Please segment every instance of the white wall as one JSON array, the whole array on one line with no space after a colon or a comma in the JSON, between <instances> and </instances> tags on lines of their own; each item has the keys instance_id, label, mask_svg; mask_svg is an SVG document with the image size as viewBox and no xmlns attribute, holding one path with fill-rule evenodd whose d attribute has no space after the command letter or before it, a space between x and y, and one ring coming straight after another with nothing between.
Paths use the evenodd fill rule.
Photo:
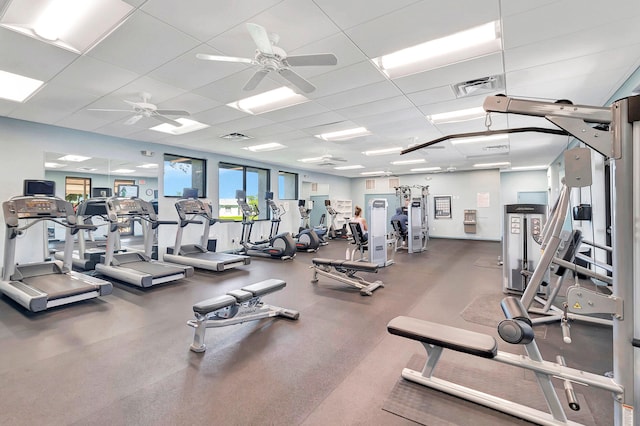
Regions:
<instances>
[{"instance_id":1,"label":"white wall","mask_svg":"<svg viewBox=\"0 0 640 426\"><path fill-rule=\"evenodd\" d=\"M503 172L500 177L500 185L501 204L504 205L518 203L518 192L548 192L547 170L539 170L537 171Z\"/></svg>"},{"instance_id":2,"label":"white wall","mask_svg":"<svg viewBox=\"0 0 640 426\"><path fill-rule=\"evenodd\" d=\"M453 173L403 175L399 177L399 185L429 185L429 205L428 209L431 237L491 240L499 241L501 237L501 224L500 172L496 169ZM365 185L366 179L352 179L351 189L353 204L363 206L365 199L364 194L388 194L395 193L394 189L389 187L389 178L376 178L376 188L372 190L367 190ZM434 196L452 196L452 218L434 220ZM464 209L477 209L477 230L475 234L468 234L464 232ZM488 194L489 207L478 207L478 195Z\"/></svg>"}]
</instances>

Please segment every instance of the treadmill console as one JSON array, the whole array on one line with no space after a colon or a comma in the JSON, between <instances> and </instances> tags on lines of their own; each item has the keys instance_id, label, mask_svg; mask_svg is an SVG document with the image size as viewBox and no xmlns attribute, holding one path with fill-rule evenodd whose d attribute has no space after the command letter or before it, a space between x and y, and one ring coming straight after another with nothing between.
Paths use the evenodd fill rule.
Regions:
<instances>
[{"instance_id":1,"label":"treadmill console","mask_svg":"<svg viewBox=\"0 0 640 426\"><path fill-rule=\"evenodd\" d=\"M65 218L70 224L75 224L75 213L70 202L53 197L27 196L29 197L20 197L12 199L3 203L3 209L5 221L8 226L17 226L18 219Z\"/></svg>"},{"instance_id":2,"label":"treadmill console","mask_svg":"<svg viewBox=\"0 0 640 426\"><path fill-rule=\"evenodd\" d=\"M107 208L109 219L110 221L115 222L120 217L128 217L142 215L146 215L139 199L113 197L107 200Z\"/></svg>"},{"instance_id":3,"label":"treadmill console","mask_svg":"<svg viewBox=\"0 0 640 426\"><path fill-rule=\"evenodd\" d=\"M198 215L209 214L208 210L205 205L201 200L195 199L185 199L183 200L179 200L175 205L178 213L181 219L186 219L186 215Z\"/></svg>"}]
</instances>

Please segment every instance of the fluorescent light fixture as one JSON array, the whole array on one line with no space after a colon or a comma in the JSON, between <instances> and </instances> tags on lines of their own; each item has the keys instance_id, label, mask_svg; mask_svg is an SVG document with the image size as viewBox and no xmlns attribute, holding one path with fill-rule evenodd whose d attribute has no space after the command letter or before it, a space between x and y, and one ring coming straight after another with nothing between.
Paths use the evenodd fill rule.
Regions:
<instances>
[{"instance_id":1,"label":"fluorescent light fixture","mask_svg":"<svg viewBox=\"0 0 640 426\"><path fill-rule=\"evenodd\" d=\"M449 65L473 58L490 54L502 50L499 21L493 21L486 24L407 48L374 59L371 61L390 78L397 78Z\"/></svg>"},{"instance_id":2,"label":"fluorescent light fixture","mask_svg":"<svg viewBox=\"0 0 640 426\"><path fill-rule=\"evenodd\" d=\"M76 53L85 53L107 36L126 20L134 10L134 7L121 0L22 0L12 0L0 19L1 26L39 40Z\"/></svg>"},{"instance_id":3,"label":"fluorescent light fixture","mask_svg":"<svg viewBox=\"0 0 640 426\"><path fill-rule=\"evenodd\" d=\"M290 87L283 87L266 92L227 104L228 106L253 115L256 115L280 109L310 101L306 97L295 92Z\"/></svg>"},{"instance_id":4,"label":"fluorescent light fixture","mask_svg":"<svg viewBox=\"0 0 640 426\"><path fill-rule=\"evenodd\" d=\"M359 174L364 175L382 175L387 173L389 172L381 171L372 171L368 172L362 172Z\"/></svg>"},{"instance_id":5,"label":"fluorescent light fixture","mask_svg":"<svg viewBox=\"0 0 640 426\"><path fill-rule=\"evenodd\" d=\"M118 169L112 170L112 173L121 174L126 174L133 173L136 171L132 169L126 169L122 168L124 169Z\"/></svg>"},{"instance_id":6,"label":"fluorescent light fixture","mask_svg":"<svg viewBox=\"0 0 640 426\"><path fill-rule=\"evenodd\" d=\"M482 107L477 107L473 108L428 115L426 117L432 124L436 124L453 123L467 121L481 118L485 117L487 113Z\"/></svg>"},{"instance_id":7,"label":"fluorescent light fixture","mask_svg":"<svg viewBox=\"0 0 640 426\"><path fill-rule=\"evenodd\" d=\"M336 170L350 170L361 169L365 167L361 165L350 165L348 166L338 166L333 168Z\"/></svg>"},{"instance_id":8,"label":"fluorescent light fixture","mask_svg":"<svg viewBox=\"0 0 640 426\"><path fill-rule=\"evenodd\" d=\"M363 127L358 127L339 131L332 132L315 135L315 137L328 141L341 141L359 137L369 135L372 133Z\"/></svg>"},{"instance_id":9,"label":"fluorescent light fixture","mask_svg":"<svg viewBox=\"0 0 640 426\"><path fill-rule=\"evenodd\" d=\"M492 163L482 163L474 164L473 167L483 168L484 167L490 168L493 167L499 167L506 166L510 165L510 162L496 162Z\"/></svg>"},{"instance_id":10,"label":"fluorescent light fixture","mask_svg":"<svg viewBox=\"0 0 640 426\"><path fill-rule=\"evenodd\" d=\"M278 143L273 142L273 143L262 144L253 146L243 147L243 149L248 150L254 152L260 152L278 150L285 148L287 147L283 145Z\"/></svg>"},{"instance_id":11,"label":"fluorescent light fixture","mask_svg":"<svg viewBox=\"0 0 640 426\"><path fill-rule=\"evenodd\" d=\"M476 143L481 142L481 143L497 141L504 140L508 140L508 134L495 134L497 135L481 136L471 137L465 138L461 138L453 139L450 141L452 145L466 144L471 143Z\"/></svg>"},{"instance_id":12,"label":"fluorescent light fixture","mask_svg":"<svg viewBox=\"0 0 640 426\"><path fill-rule=\"evenodd\" d=\"M330 159L332 157L326 156L323 156L319 157L313 157L305 158L297 160L297 161L305 163L311 163L320 162L326 159Z\"/></svg>"},{"instance_id":13,"label":"fluorescent light fixture","mask_svg":"<svg viewBox=\"0 0 640 426\"><path fill-rule=\"evenodd\" d=\"M413 168L411 169L410 170L410 171L415 172L422 172L437 171L441 170L441 167L434 166L434 167Z\"/></svg>"},{"instance_id":14,"label":"fluorescent light fixture","mask_svg":"<svg viewBox=\"0 0 640 426\"><path fill-rule=\"evenodd\" d=\"M399 153L402 149L402 147L389 147L391 148L387 148L375 150L371 150L362 152L364 155L368 156L389 155Z\"/></svg>"},{"instance_id":15,"label":"fluorescent light fixture","mask_svg":"<svg viewBox=\"0 0 640 426\"><path fill-rule=\"evenodd\" d=\"M85 172L91 172L99 170L97 168L87 167L79 167L78 170Z\"/></svg>"},{"instance_id":16,"label":"fluorescent light fixture","mask_svg":"<svg viewBox=\"0 0 640 426\"><path fill-rule=\"evenodd\" d=\"M158 168L158 164L154 163L147 163L137 166L137 168L151 169Z\"/></svg>"},{"instance_id":17,"label":"fluorescent light fixture","mask_svg":"<svg viewBox=\"0 0 640 426\"><path fill-rule=\"evenodd\" d=\"M404 160L392 161L391 164L396 165L402 165L417 164L426 162L426 160L424 159L412 159L408 160Z\"/></svg>"},{"instance_id":18,"label":"fluorescent light fixture","mask_svg":"<svg viewBox=\"0 0 640 426\"><path fill-rule=\"evenodd\" d=\"M523 166L511 167L511 170L515 171L530 170L541 170L546 169L549 167L546 165L537 165L533 166Z\"/></svg>"},{"instance_id":19,"label":"fluorescent light fixture","mask_svg":"<svg viewBox=\"0 0 640 426\"><path fill-rule=\"evenodd\" d=\"M166 133L174 135L180 135L192 132L203 129L209 127L209 125L193 120L184 118L178 118L174 121L176 121L182 125L178 127L168 123L164 123L150 128L150 130Z\"/></svg>"},{"instance_id":20,"label":"fluorescent light fixture","mask_svg":"<svg viewBox=\"0 0 640 426\"><path fill-rule=\"evenodd\" d=\"M61 168L66 166L66 164L57 163L55 162L45 162L44 164L45 168Z\"/></svg>"},{"instance_id":21,"label":"fluorescent light fixture","mask_svg":"<svg viewBox=\"0 0 640 426\"><path fill-rule=\"evenodd\" d=\"M58 158L58 160L74 162L82 162L90 159L93 157L89 157L77 155L73 155L69 154L71 155L66 155L62 157Z\"/></svg>"},{"instance_id":22,"label":"fluorescent light fixture","mask_svg":"<svg viewBox=\"0 0 640 426\"><path fill-rule=\"evenodd\" d=\"M0 98L18 102L23 102L39 89L45 82L42 81L0 70Z\"/></svg>"}]
</instances>

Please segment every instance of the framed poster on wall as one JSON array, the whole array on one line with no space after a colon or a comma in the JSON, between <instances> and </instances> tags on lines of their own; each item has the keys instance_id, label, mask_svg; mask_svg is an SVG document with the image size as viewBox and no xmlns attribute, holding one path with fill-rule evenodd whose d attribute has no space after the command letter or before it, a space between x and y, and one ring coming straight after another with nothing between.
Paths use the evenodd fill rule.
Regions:
<instances>
[{"instance_id":1,"label":"framed poster on wall","mask_svg":"<svg viewBox=\"0 0 640 426\"><path fill-rule=\"evenodd\" d=\"M451 208L451 196L434 196L434 219L452 219Z\"/></svg>"}]
</instances>

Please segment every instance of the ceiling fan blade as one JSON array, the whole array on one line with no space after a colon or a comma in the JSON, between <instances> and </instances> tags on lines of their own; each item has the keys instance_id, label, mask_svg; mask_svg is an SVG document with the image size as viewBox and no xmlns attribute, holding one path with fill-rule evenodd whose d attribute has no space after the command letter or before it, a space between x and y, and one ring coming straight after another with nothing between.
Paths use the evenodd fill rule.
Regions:
<instances>
[{"instance_id":1,"label":"ceiling fan blade","mask_svg":"<svg viewBox=\"0 0 640 426\"><path fill-rule=\"evenodd\" d=\"M309 93L314 91L315 87L313 85L298 74L291 70L287 68L283 68L278 71L280 75L286 79L298 88L305 93Z\"/></svg>"},{"instance_id":2,"label":"ceiling fan blade","mask_svg":"<svg viewBox=\"0 0 640 426\"><path fill-rule=\"evenodd\" d=\"M337 58L334 54L328 53L324 53L322 54L316 54L300 55L288 56L285 61L291 66L314 66L337 65Z\"/></svg>"},{"instance_id":3,"label":"ceiling fan blade","mask_svg":"<svg viewBox=\"0 0 640 426\"><path fill-rule=\"evenodd\" d=\"M166 123L176 127L181 127L182 125L181 123L169 118L159 114L153 114L151 117L164 123Z\"/></svg>"},{"instance_id":4,"label":"ceiling fan blade","mask_svg":"<svg viewBox=\"0 0 640 426\"><path fill-rule=\"evenodd\" d=\"M186 111L182 110L175 110L157 109L155 112L162 115L184 116L190 116L190 113Z\"/></svg>"},{"instance_id":5,"label":"ceiling fan blade","mask_svg":"<svg viewBox=\"0 0 640 426\"><path fill-rule=\"evenodd\" d=\"M143 118L143 115L135 115L131 117L124 122L125 125L132 125L136 123L141 119Z\"/></svg>"},{"instance_id":6,"label":"ceiling fan blade","mask_svg":"<svg viewBox=\"0 0 640 426\"><path fill-rule=\"evenodd\" d=\"M246 26L257 47L260 52L272 55L274 54L270 40L267 32L265 28L257 24L251 23L247 23Z\"/></svg>"},{"instance_id":7,"label":"ceiling fan blade","mask_svg":"<svg viewBox=\"0 0 640 426\"><path fill-rule=\"evenodd\" d=\"M86 110L92 111L111 112L132 112L131 110L115 109L94 109L90 108Z\"/></svg>"},{"instance_id":8,"label":"ceiling fan blade","mask_svg":"<svg viewBox=\"0 0 640 426\"><path fill-rule=\"evenodd\" d=\"M139 103L141 102L128 101L130 100L123 99L123 101L133 107L139 107Z\"/></svg>"},{"instance_id":9,"label":"ceiling fan blade","mask_svg":"<svg viewBox=\"0 0 640 426\"><path fill-rule=\"evenodd\" d=\"M238 57L223 56L213 55L199 53L195 55L197 58L202 60L217 61L229 62L246 63L250 64L254 62L253 59Z\"/></svg>"},{"instance_id":10,"label":"ceiling fan blade","mask_svg":"<svg viewBox=\"0 0 640 426\"><path fill-rule=\"evenodd\" d=\"M257 86L264 78L269 72L268 70L264 69L257 71L245 85L243 88L243 90L247 91L255 89Z\"/></svg>"}]
</instances>

